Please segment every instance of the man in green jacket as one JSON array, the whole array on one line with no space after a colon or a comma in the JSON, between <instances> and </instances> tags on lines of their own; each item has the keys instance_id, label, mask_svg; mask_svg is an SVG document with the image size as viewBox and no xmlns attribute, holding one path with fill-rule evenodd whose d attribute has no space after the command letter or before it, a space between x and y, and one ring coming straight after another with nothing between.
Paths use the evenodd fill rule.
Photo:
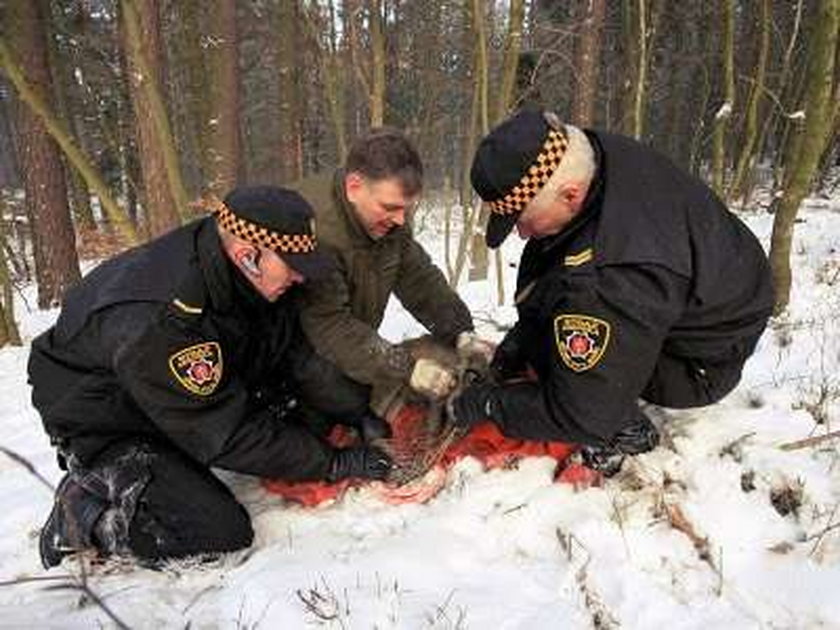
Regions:
<instances>
[{"instance_id":1,"label":"man in green jacket","mask_svg":"<svg viewBox=\"0 0 840 630\"><path fill-rule=\"evenodd\" d=\"M346 376L357 384L358 398L331 401L339 414L360 419L363 432L388 431L370 408L381 414L389 395L403 384L432 399L446 396L455 384L454 374L440 363L427 358L415 358L407 347L386 341L378 333L389 298L393 293L413 316L427 328L435 340L458 349L462 356L487 352L475 335L469 310L411 234L411 216L422 189L422 163L416 150L401 132L382 127L357 140L351 148L344 166L331 175L308 178L294 186L316 210L320 243L335 259L335 268L329 277L307 286L302 299L301 317L303 328L318 353L338 369L336 377Z\"/></svg>"}]
</instances>

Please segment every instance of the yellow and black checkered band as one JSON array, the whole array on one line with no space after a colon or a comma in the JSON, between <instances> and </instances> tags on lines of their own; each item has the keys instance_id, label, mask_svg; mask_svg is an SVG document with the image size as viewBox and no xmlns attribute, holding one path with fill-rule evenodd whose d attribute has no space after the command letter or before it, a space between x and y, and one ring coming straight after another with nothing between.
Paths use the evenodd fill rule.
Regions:
<instances>
[{"instance_id":1,"label":"yellow and black checkered band","mask_svg":"<svg viewBox=\"0 0 840 630\"><path fill-rule=\"evenodd\" d=\"M500 199L488 202L491 212L504 215L522 212L548 181L560 163L568 147L568 139L562 131L551 129L542 149L517 186Z\"/></svg>"},{"instance_id":2,"label":"yellow and black checkered band","mask_svg":"<svg viewBox=\"0 0 840 630\"><path fill-rule=\"evenodd\" d=\"M225 203L218 199L213 199L209 202L210 210L216 217L221 228L237 237L256 245L268 248L280 253L295 254L313 253L318 245L314 233L279 233L268 228L260 226L236 215Z\"/></svg>"}]
</instances>

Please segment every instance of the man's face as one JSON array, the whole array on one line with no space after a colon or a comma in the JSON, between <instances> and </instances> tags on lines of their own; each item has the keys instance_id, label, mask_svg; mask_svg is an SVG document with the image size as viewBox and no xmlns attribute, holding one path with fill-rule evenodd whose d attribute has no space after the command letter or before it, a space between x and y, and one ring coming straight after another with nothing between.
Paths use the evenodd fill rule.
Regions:
<instances>
[{"instance_id":1,"label":"man's face","mask_svg":"<svg viewBox=\"0 0 840 630\"><path fill-rule=\"evenodd\" d=\"M420 195L410 196L406 194L400 181L396 178L388 178L380 180L371 180L357 173L349 173L345 179L345 189L347 197L354 208L358 219L369 236L374 239L380 239L395 229L403 225L411 214Z\"/></svg>"},{"instance_id":2,"label":"man's face","mask_svg":"<svg viewBox=\"0 0 840 630\"><path fill-rule=\"evenodd\" d=\"M268 248L259 248L257 256L253 256L258 273L251 272L247 267L240 266L255 289L269 302L274 302L292 286L304 281L303 276L286 263L278 254Z\"/></svg>"},{"instance_id":3,"label":"man's face","mask_svg":"<svg viewBox=\"0 0 840 630\"><path fill-rule=\"evenodd\" d=\"M579 185L569 185L560 189L554 199L546 203L536 203L532 201L521 214L516 224L517 231L521 239L536 238L558 234L568 225L577 214L581 207L585 192Z\"/></svg>"}]
</instances>

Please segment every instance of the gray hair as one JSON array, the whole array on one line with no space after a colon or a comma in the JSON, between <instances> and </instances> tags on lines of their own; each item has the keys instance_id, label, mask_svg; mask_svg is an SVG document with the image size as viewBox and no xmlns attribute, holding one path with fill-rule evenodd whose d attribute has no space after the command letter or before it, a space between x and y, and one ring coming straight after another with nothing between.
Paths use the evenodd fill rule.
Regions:
<instances>
[{"instance_id":1,"label":"gray hair","mask_svg":"<svg viewBox=\"0 0 840 630\"><path fill-rule=\"evenodd\" d=\"M534 206L543 207L551 203L557 198L557 194L564 185L571 183L579 184L588 188L594 176L596 167L594 150L585 133L580 129L572 125L566 124L565 128L568 140L568 147L559 165L547 182L531 202Z\"/></svg>"}]
</instances>

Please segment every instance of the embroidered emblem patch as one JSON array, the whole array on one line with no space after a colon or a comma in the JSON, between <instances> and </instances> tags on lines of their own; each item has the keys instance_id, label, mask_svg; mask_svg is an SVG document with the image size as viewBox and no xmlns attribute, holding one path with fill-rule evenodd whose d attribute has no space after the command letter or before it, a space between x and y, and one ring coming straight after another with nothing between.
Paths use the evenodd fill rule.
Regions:
<instances>
[{"instance_id":1,"label":"embroidered emblem patch","mask_svg":"<svg viewBox=\"0 0 840 630\"><path fill-rule=\"evenodd\" d=\"M585 315L571 314L563 314L557 316L554 321L556 342L559 354L564 364L575 372L583 372L593 367L601 360L609 343L611 328L609 323L601 319Z\"/></svg>"},{"instance_id":2,"label":"embroidered emblem patch","mask_svg":"<svg viewBox=\"0 0 840 630\"><path fill-rule=\"evenodd\" d=\"M223 362L221 348L217 342L205 342L188 347L168 357L170 369L180 384L192 393L203 396L208 396L214 392L221 380L223 368Z\"/></svg>"}]
</instances>

